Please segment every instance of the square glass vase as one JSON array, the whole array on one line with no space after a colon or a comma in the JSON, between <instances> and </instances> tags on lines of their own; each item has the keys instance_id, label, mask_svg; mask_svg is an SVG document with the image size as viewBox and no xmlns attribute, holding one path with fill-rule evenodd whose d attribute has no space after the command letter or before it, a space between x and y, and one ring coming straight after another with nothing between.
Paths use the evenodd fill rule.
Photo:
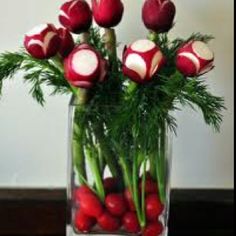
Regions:
<instances>
[{"instance_id":1,"label":"square glass vase","mask_svg":"<svg viewBox=\"0 0 236 236\"><path fill-rule=\"evenodd\" d=\"M69 107L69 138L67 205L68 216L67 225L67 236L92 235L118 235L123 236L127 235L164 236L168 236L168 223L170 200L170 179L172 156L172 136L165 123L161 124L156 132L156 142L153 148L141 144L136 144L136 139L127 140L128 144L124 145L123 140L118 137L114 131L114 123L111 124L105 113L103 117L96 117L96 114L91 114L87 107L77 104L72 97ZM117 117L120 111L115 107L104 107L103 110L111 112ZM123 137L130 137L126 132L130 132L128 127Z\"/></svg>"}]
</instances>

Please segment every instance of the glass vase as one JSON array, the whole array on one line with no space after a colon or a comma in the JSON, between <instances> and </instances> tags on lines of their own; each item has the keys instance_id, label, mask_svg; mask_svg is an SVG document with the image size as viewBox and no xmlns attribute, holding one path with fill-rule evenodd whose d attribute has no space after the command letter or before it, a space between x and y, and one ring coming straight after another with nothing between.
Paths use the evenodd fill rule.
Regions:
<instances>
[{"instance_id":1,"label":"glass vase","mask_svg":"<svg viewBox=\"0 0 236 236\"><path fill-rule=\"evenodd\" d=\"M157 136L157 142L153 151L143 150L141 146L135 146L135 140L130 140L130 149L123 150L112 135L105 124L97 121L94 123L86 120L85 110L86 106L78 105L72 97L69 107L69 125L68 190L67 194L68 206L68 211L67 236L86 235L123 235L168 236L168 224L170 193L170 178L172 151L172 141L171 134L167 129L165 123L161 124L159 129L155 131ZM115 107L106 107L104 110L108 109L113 112L118 116L120 111Z\"/></svg>"}]
</instances>

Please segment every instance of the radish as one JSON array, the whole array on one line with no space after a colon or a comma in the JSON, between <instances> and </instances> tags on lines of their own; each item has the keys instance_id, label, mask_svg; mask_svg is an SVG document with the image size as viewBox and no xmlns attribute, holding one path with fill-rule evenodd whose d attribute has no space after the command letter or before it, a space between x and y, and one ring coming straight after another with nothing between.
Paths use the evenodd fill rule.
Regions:
<instances>
[{"instance_id":1,"label":"radish","mask_svg":"<svg viewBox=\"0 0 236 236\"><path fill-rule=\"evenodd\" d=\"M164 229L163 225L159 222L157 223L152 223L146 227L146 229L144 231L143 236L158 236L162 234Z\"/></svg>"},{"instance_id":2,"label":"radish","mask_svg":"<svg viewBox=\"0 0 236 236\"><path fill-rule=\"evenodd\" d=\"M92 0L92 6L94 18L97 24L102 27L107 28L109 28L117 26L120 22L122 18L124 10L124 6L121 0Z\"/></svg>"},{"instance_id":3,"label":"radish","mask_svg":"<svg viewBox=\"0 0 236 236\"><path fill-rule=\"evenodd\" d=\"M53 24L43 24L34 28L29 32L25 35L24 44L24 45L26 49L32 56L33 57L39 59L47 59L54 56L58 53L60 46L61 40L58 34L56 29Z\"/></svg>"},{"instance_id":4,"label":"radish","mask_svg":"<svg viewBox=\"0 0 236 236\"><path fill-rule=\"evenodd\" d=\"M86 185L82 185L81 187L75 189L74 191L73 198L75 202L76 205L79 206L80 198L81 195L88 194L93 194L92 190L88 187Z\"/></svg>"},{"instance_id":5,"label":"radish","mask_svg":"<svg viewBox=\"0 0 236 236\"><path fill-rule=\"evenodd\" d=\"M158 192L157 183L152 180L151 178L147 178L146 180L145 187L145 193L148 194L156 193L157 194ZM142 182L141 180L139 186L141 192L142 189Z\"/></svg>"},{"instance_id":6,"label":"radish","mask_svg":"<svg viewBox=\"0 0 236 236\"><path fill-rule=\"evenodd\" d=\"M92 12L88 3L84 0L69 0L62 5L60 11L59 20L62 25L70 31L77 34L88 31L92 24Z\"/></svg>"},{"instance_id":7,"label":"radish","mask_svg":"<svg viewBox=\"0 0 236 236\"><path fill-rule=\"evenodd\" d=\"M74 225L77 230L81 232L86 233L90 232L94 225L95 225L96 221L95 219L87 216L81 211L77 211L75 214L74 221Z\"/></svg>"},{"instance_id":8,"label":"radish","mask_svg":"<svg viewBox=\"0 0 236 236\"><path fill-rule=\"evenodd\" d=\"M114 217L109 213L105 211L98 219L98 223L100 227L104 230L108 232L113 232L117 231L120 227L120 223L119 219Z\"/></svg>"},{"instance_id":9,"label":"radish","mask_svg":"<svg viewBox=\"0 0 236 236\"><path fill-rule=\"evenodd\" d=\"M148 29L153 31L157 33L161 33L168 32L172 27L176 12L176 8L173 2L169 0L145 0L142 11L142 15L143 21L145 25Z\"/></svg>"},{"instance_id":10,"label":"radish","mask_svg":"<svg viewBox=\"0 0 236 236\"><path fill-rule=\"evenodd\" d=\"M127 203L130 210L131 211L136 211L136 209L132 194L129 189L126 189L124 195Z\"/></svg>"},{"instance_id":11,"label":"radish","mask_svg":"<svg viewBox=\"0 0 236 236\"><path fill-rule=\"evenodd\" d=\"M58 34L61 39L61 43L59 51L59 54L64 58L68 56L75 46L74 40L71 34L67 29L63 28L59 28L58 30Z\"/></svg>"},{"instance_id":12,"label":"radish","mask_svg":"<svg viewBox=\"0 0 236 236\"><path fill-rule=\"evenodd\" d=\"M123 71L124 75L128 77L132 80L138 83L144 83L150 81L155 73L161 68L165 60L164 56L158 46L156 45L151 41L146 39L142 39L144 40L139 40L130 45L124 52L123 59Z\"/></svg>"},{"instance_id":13,"label":"radish","mask_svg":"<svg viewBox=\"0 0 236 236\"><path fill-rule=\"evenodd\" d=\"M97 196L95 194L91 193L83 193L81 192L79 196L79 206L81 211L86 215L92 217L97 218L101 216L103 212L103 208L101 203Z\"/></svg>"},{"instance_id":14,"label":"radish","mask_svg":"<svg viewBox=\"0 0 236 236\"><path fill-rule=\"evenodd\" d=\"M204 42L198 41L191 41L180 48L177 53L176 64L177 67L180 72L184 75L188 77L192 77L199 76L208 72L214 68L214 54Z\"/></svg>"},{"instance_id":15,"label":"radish","mask_svg":"<svg viewBox=\"0 0 236 236\"><path fill-rule=\"evenodd\" d=\"M130 233L138 234L140 231L141 230L137 216L134 212L129 212L125 214L123 218L123 225L126 231Z\"/></svg>"},{"instance_id":16,"label":"radish","mask_svg":"<svg viewBox=\"0 0 236 236\"><path fill-rule=\"evenodd\" d=\"M105 204L107 209L112 215L117 216L123 216L127 209L126 202L124 196L121 194L111 194L107 196L105 200Z\"/></svg>"},{"instance_id":17,"label":"radish","mask_svg":"<svg viewBox=\"0 0 236 236\"><path fill-rule=\"evenodd\" d=\"M117 192L118 186L119 186L119 182L117 178L109 177L111 178L106 178L103 183L104 185L105 192L108 194Z\"/></svg>"},{"instance_id":18,"label":"radish","mask_svg":"<svg viewBox=\"0 0 236 236\"><path fill-rule=\"evenodd\" d=\"M95 49L87 44L81 44L74 49L66 59L64 63L65 75L65 76L69 82L71 84L76 87L87 88L87 89L92 87L97 81L104 81L105 78L107 73L107 63Z\"/></svg>"},{"instance_id":19,"label":"radish","mask_svg":"<svg viewBox=\"0 0 236 236\"><path fill-rule=\"evenodd\" d=\"M158 220L158 218L162 213L164 209L164 207L159 198L157 194L151 194L147 196L146 201L146 214L147 218L149 221L153 221Z\"/></svg>"}]
</instances>

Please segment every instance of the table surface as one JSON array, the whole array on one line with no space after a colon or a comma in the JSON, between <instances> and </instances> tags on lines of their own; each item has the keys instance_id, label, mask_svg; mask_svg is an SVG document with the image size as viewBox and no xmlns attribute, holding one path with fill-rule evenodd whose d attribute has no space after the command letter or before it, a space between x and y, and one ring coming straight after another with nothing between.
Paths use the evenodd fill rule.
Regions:
<instances>
[{"instance_id":1,"label":"table surface","mask_svg":"<svg viewBox=\"0 0 236 236\"><path fill-rule=\"evenodd\" d=\"M48 235L65 236L66 214L66 191L63 189L20 189L16 190L12 189L0 189L0 236L31 236ZM169 236L230 236L234 235L234 190L192 190L173 190L171 197L170 230Z\"/></svg>"}]
</instances>

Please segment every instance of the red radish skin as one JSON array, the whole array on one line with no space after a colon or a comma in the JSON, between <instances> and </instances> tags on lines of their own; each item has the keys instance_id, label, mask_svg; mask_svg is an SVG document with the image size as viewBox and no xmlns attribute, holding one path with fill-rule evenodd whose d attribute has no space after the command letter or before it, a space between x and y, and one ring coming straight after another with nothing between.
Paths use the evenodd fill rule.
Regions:
<instances>
[{"instance_id":1,"label":"red radish skin","mask_svg":"<svg viewBox=\"0 0 236 236\"><path fill-rule=\"evenodd\" d=\"M68 56L74 48L75 46L74 40L71 34L67 29L63 28L59 28L58 30L58 34L61 40L61 46L60 44L59 54L64 58Z\"/></svg>"},{"instance_id":2,"label":"red radish skin","mask_svg":"<svg viewBox=\"0 0 236 236\"><path fill-rule=\"evenodd\" d=\"M98 81L104 81L107 71L107 64L106 62L96 50L92 47L86 44L81 44L75 48L65 60L64 62L65 76L70 84L76 87L84 88L86 89L90 88Z\"/></svg>"},{"instance_id":3,"label":"red radish skin","mask_svg":"<svg viewBox=\"0 0 236 236\"><path fill-rule=\"evenodd\" d=\"M66 28L70 31L77 34L88 31L92 24L92 12L88 3L84 0L73 0L65 2L62 6L61 6L59 18L60 23Z\"/></svg>"},{"instance_id":4,"label":"red radish skin","mask_svg":"<svg viewBox=\"0 0 236 236\"><path fill-rule=\"evenodd\" d=\"M213 53L205 43L200 41L191 41L180 48L177 53L176 62L177 69L185 76L188 77L192 77L199 76L208 72L214 68L214 55Z\"/></svg>"},{"instance_id":5,"label":"red radish skin","mask_svg":"<svg viewBox=\"0 0 236 236\"><path fill-rule=\"evenodd\" d=\"M130 211L134 211L132 212L136 211L136 210L134 202L132 195L132 194L129 189L126 189L124 195L127 202L128 208L129 206Z\"/></svg>"},{"instance_id":6,"label":"red radish skin","mask_svg":"<svg viewBox=\"0 0 236 236\"><path fill-rule=\"evenodd\" d=\"M98 25L105 28L109 28L117 26L120 22L121 22L124 10L124 6L121 0L92 0L92 5L93 15L95 20Z\"/></svg>"},{"instance_id":7,"label":"red radish skin","mask_svg":"<svg viewBox=\"0 0 236 236\"><path fill-rule=\"evenodd\" d=\"M124 52L123 57L123 71L124 75L128 77L132 80L138 83L145 83L149 81L153 78L153 75L159 71L163 65L165 58L160 49L160 48L151 41L146 39L142 39L144 40L139 40L130 45Z\"/></svg>"},{"instance_id":8,"label":"red radish skin","mask_svg":"<svg viewBox=\"0 0 236 236\"><path fill-rule=\"evenodd\" d=\"M123 225L125 229L127 232L136 234L140 232L141 229L139 223L137 216L134 212L129 212L125 214L123 218Z\"/></svg>"},{"instance_id":9,"label":"red radish skin","mask_svg":"<svg viewBox=\"0 0 236 236\"><path fill-rule=\"evenodd\" d=\"M108 211L113 215L119 217L124 215L127 209L126 202L124 196L121 194L111 194L107 196L105 200L105 204Z\"/></svg>"},{"instance_id":10,"label":"red radish skin","mask_svg":"<svg viewBox=\"0 0 236 236\"><path fill-rule=\"evenodd\" d=\"M161 33L168 32L172 27L176 12L176 8L173 2L169 0L145 0L142 11L142 15L143 21L145 25L148 29L153 31L157 33Z\"/></svg>"},{"instance_id":11,"label":"red radish skin","mask_svg":"<svg viewBox=\"0 0 236 236\"><path fill-rule=\"evenodd\" d=\"M84 233L89 233L93 227L95 225L96 221L95 219L87 216L81 211L77 211L75 214L74 221L74 225L76 229L77 230Z\"/></svg>"},{"instance_id":12,"label":"red radish skin","mask_svg":"<svg viewBox=\"0 0 236 236\"><path fill-rule=\"evenodd\" d=\"M147 218L149 221L153 221L158 220L158 218L162 213L164 209L164 207L159 198L157 194L150 194L152 195L148 195L146 199L146 214Z\"/></svg>"},{"instance_id":13,"label":"red radish skin","mask_svg":"<svg viewBox=\"0 0 236 236\"><path fill-rule=\"evenodd\" d=\"M110 212L105 211L98 219L98 223L102 230L103 229L105 231L109 232L113 232L117 231L120 227L120 222L118 218L116 218L109 213Z\"/></svg>"},{"instance_id":14,"label":"red radish skin","mask_svg":"<svg viewBox=\"0 0 236 236\"><path fill-rule=\"evenodd\" d=\"M88 187L85 185L80 186L82 187L76 188L73 192L73 198L75 202L76 205L79 206L80 198L81 195L88 194L93 194L92 190Z\"/></svg>"},{"instance_id":15,"label":"red radish skin","mask_svg":"<svg viewBox=\"0 0 236 236\"><path fill-rule=\"evenodd\" d=\"M145 187L145 193L147 194L151 194L153 193L158 194L158 192L157 183L152 180L151 178L147 178L146 180ZM142 181L140 181L140 185L139 186L141 192L142 190Z\"/></svg>"},{"instance_id":16,"label":"red radish skin","mask_svg":"<svg viewBox=\"0 0 236 236\"><path fill-rule=\"evenodd\" d=\"M96 219L101 216L103 212L103 208L102 204L99 199L95 194L87 193L81 193L79 196L79 205L80 209L85 215L96 218Z\"/></svg>"},{"instance_id":17,"label":"red radish skin","mask_svg":"<svg viewBox=\"0 0 236 236\"><path fill-rule=\"evenodd\" d=\"M112 193L116 193L118 191L118 187L119 183L118 179L111 177L109 178L107 178L105 179L103 185L104 183L104 188L106 193L108 194Z\"/></svg>"},{"instance_id":18,"label":"red radish skin","mask_svg":"<svg viewBox=\"0 0 236 236\"><path fill-rule=\"evenodd\" d=\"M25 47L29 54L33 57L39 59L46 59L50 58L54 56L58 53L60 47L61 41L61 40L57 32L57 30L53 24L44 24L36 27L29 32L25 35L24 44Z\"/></svg>"},{"instance_id":19,"label":"red radish skin","mask_svg":"<svg viewBox=\"0 0 236 236\"><path fill-rule=\"evenodd\" d=\"M162 234L164 229L163 225L159 222L157 223L153 223L147 226L147 227L144 231L143 236L158 236Z\"/></svg>"}]
</instances>

